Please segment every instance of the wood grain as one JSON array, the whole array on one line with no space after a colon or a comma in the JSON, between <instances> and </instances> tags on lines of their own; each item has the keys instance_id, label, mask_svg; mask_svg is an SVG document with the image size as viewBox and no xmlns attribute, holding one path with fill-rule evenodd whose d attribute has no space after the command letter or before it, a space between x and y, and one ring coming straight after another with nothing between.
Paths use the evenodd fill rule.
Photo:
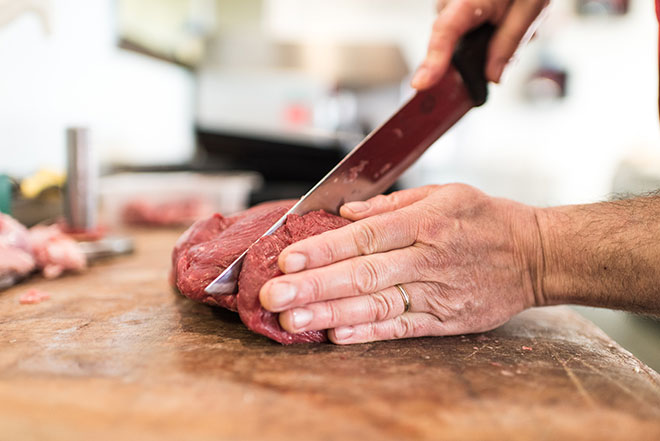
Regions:
<instances>
[{"instance_id":1,"label":"wood grain","mask_svg":"<svg viewBox=\"0 0 660 441\"><path fill-rule=\"evenodd\" d=\"M0 440L227 440L436 439L456 440L591 439L660 439L660 376L620 347L592 324L566 308L548 308L524 312L496 331L478 335L394 341L343 347L326 344L283 347L247 330L235 314L191 302L172 291L167 282L170 252L178 233L162 231L136 233L138 253L94 266L86 273L52 281L36 279L0 294ZM19 305L19 294L32 287L50 291L53 298L39 305Z\"/></svg>"}]
</instances>

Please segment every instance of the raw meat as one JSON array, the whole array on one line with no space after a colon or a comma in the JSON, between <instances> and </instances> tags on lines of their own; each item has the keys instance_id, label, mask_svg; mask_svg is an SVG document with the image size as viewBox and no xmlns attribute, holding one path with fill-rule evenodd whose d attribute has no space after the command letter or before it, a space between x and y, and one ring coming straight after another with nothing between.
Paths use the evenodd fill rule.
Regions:
<instances>
[{"instance_id":1,"label":"raw meat","mask_svg":"<svg viewBox=\"0 0 660 441\"><path fill-rule=\"evenodd\" d=\"M229 218L216 214L207 219L200 220L191 226L178 240L173 253L173 269L172 278L181 293L195 300L236 311L236 295L210 295L204 292L204 288L212 281L234 260L243 252L293 205L294 201L281 201L281 202L261 204Z\"/></svg>"},{"instance_id":2,"label":"raw meat","mask_svg":"<svg viewBox=\"0 0 660 441\"><path fill-rule=\"evenodd\" d=\"M43 276L50 279L57 277L66 270L80 270L86 267L86 258L80 246L70 237L64 233L59 225L38 225L28 230L22 225L10 216L0 213L0 286L6 287L26 276L36 269L42 270Z\"/></svg>"},{"instance_id":3,"label":"raw meat","mask_svg":"<svg viewBox=\"0 0 660 441\"><path fill-rule=\"evenodd\" d=\"M57 225L43 226L45 225L38 225L29 229L29 235L31 244L38 268L42 271L43 276L48 279L56 278L67 270L81 270L85 268L87 263L85 255L79 245L70 237L63 232L61 228Z\"/></svg>"},{"instance_id":4,"label":"raw meat","mask_svg":"<svg viewBox=\"0 0 660 441\"><path fill-rule=\"evenodd\" d=\"M10 216L0 213L0 279L10 280L11 279L15 281L29 274L35 269L36 263L32 253L32 247L30 243L30 238L28 230L22 225Z\"/></svg>"},{"instance_id":5,"label":"raw meat","mask_svg":"<svg viewBox=\"0 0 660 441\"><path fill-rule=\"evenodd\" d=\"M125 223L133 225L152 226L173 226L190 225L193 221L212 212L212 204L200 198L190 198L166 202L156 203L142 199L129 202L122 208L122 219Z\"/></svg>"},{"instance_id":6,"label":"raw meat","mask_svg":"<svg viewBox=\"0 0 660 441\"><path fill-rule=\"evenodd\" d=\"M24 293L20 296L19 301L22 304L36 304L49 299L50 297L50 293L43 291L35 289L31 289Z\"/></svg>"},{"instance_id":7,"label":"raw meat","mask_svg":"<svg viewBox=\"0 0 660 441\"><path fill-rule=\"evenodd\" d=\"M212 296L205 293L204 288L226 267L260 236L292 206L293 201L279 201L259 205L230 218L216 214L191 226L178 241L173 252L173 270L171 278L181 293L195 300L237 311L245 325L252 330L284 344L326 341L326 333L319 331L296 334L289 334L280 327L276 314L269 313L261 307L258 296L261 286L268 280L282 274L277 265L278 254L290 244L308 237L348 224L348 220L320 211L309 213L303 216L290 215L286 223L271 236L262 240L249 250L240 273L237 294Z\"/></svg>"},{"instance_id":8,"label":"raw meat","mask_svg":"<svg viewBox=\"0 0 660 441\"><path fill-rule=\"evenodd\" d=\"M278 320L278 315L267 311L261 307L259 299L259 291L265 282L275 277L282 275L277 263L280 252L289 245L300 240L349 224L349 220L320 211L315 211L302 216L290 215L287 219L286 224L269 237L265 238L250 249L243 264L239 278L238 311L242 321L250 329L266 336L283 344L306 342L321 342L327 340L326 331L311 331L295 334L290 334L282 329Z\"/></svg>"}]
</instances>

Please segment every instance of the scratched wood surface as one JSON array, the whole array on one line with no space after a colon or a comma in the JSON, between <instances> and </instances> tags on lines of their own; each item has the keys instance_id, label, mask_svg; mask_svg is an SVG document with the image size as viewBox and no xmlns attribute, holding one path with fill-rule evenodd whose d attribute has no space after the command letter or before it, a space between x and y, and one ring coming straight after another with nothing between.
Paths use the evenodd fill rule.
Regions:
<instances>
[{"instance_id":1,"label":"scratched wood surface","mask_svg":"<svg viewBox=\"0 0 660 441\"><path fill-rule=\"evenodd\" d=\"M347 439L372 440L433 439L459 440L588 439L660 439L660 377L608 338L592 324L565 308L548 308L523 313L504 326L487 334L444 338L430 338L339 347L330 344L283 347L246 330L234 314L187 301L167 287L169 252L178 234L164 231L136 233L138 254L95 265L88 273L51 281L36 280L0 293L0 440L260 440L314 440ZM50 290L52 299L37 305L19 305L18 296L29 286Z\"/></svg>"}]
</instances>

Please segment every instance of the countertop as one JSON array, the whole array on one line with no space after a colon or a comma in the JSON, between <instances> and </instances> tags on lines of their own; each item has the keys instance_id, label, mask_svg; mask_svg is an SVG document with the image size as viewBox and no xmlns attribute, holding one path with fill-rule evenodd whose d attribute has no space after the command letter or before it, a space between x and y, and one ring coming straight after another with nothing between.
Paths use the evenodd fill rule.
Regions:
<instances>
[{"instance_id":1,"label":"countertop","mask_svg":"<svg viewBox=\"0 0 660 441\"><path fill-rule=\"evenodd\" d=\"M330 344L308 344L285 347L247 330L235 314L189 301L170 288L167 281L171 249L179 233L164 230L134 231L137 253L96 264L84 273L48 282L38 277L0 294L0 440L6 440L290 440L390 440L413 439L479 440L566 439L660 439L660 376L624 350L590 322L565 307L528 310L496 330L478 335L403 340L341 347ZM50 291L51 299L36 305L19 305L19 295L30 287Z\"/></svg>"}]
</instances>

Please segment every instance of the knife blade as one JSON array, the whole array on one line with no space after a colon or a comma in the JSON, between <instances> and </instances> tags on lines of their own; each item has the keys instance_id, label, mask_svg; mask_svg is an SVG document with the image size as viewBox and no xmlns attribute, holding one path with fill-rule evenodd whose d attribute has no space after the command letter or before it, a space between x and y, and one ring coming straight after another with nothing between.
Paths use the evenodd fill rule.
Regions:
<instances>
[{"instance_id":1,"label":"knife blade","mask_svg":"<svg viewBox=\"0 0 660 441\"><path fill-rule=\"evenodd\" d=\"M487 83L484 76L486 50L494 29L492 25L485 24L465 36L459 44L452 58L452 64L442 78L430 89L418 92L387 121L372 132L350 152L322 179L256 241L271 234L284 224L290 214L302 215L311 211L323 210L337 215L340 207L347 202L367 199L381 193L391 186L406 169L411 165L444 133L472 108L485 103L487 93ZM204 289L209 294L231 294L235 292L239 272L244 259L247 249Z\"/></svg>"}]
</instances>

